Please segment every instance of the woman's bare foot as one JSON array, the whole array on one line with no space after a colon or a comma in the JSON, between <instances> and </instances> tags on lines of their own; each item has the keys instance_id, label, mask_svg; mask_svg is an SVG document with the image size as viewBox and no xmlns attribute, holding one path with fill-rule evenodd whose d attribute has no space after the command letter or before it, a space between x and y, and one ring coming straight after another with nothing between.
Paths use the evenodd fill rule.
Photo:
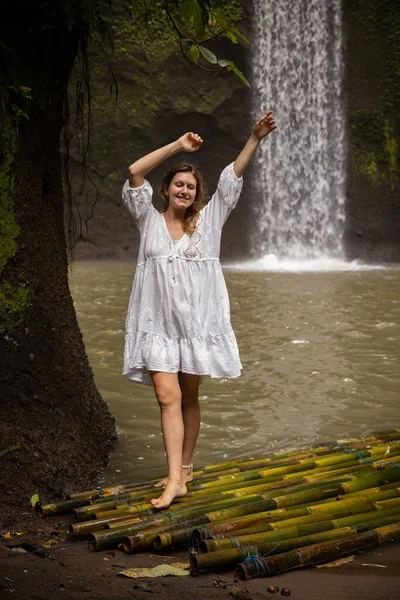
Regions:
<instances>
[{"instance_id":1,"label":"woman's bare foot","mask_svg":"<svg viewBox=\"0 0 400 600\"><path fill-rule=\"evenodd\" d=\"M193 464L181 468L181 481L184 485L185 484L193 480ZM159 487L165 489L168 483L168 476L153 486L155 487Z\"/></svg>"},{"instance_id":2,"label":"woman's bare foot","mask_svg":"<svg viewBox=\"0 0 400 600\"><path fill-rule=\"evenodd\" d=\"M169 507L174 498L179 497L185 496L187 492L187 489L185 484L178 482L169 482L169 480L162 494L159 498L151 500L151 504L158 509L164 509Z\"/></svg>"},{"instance_id":3,"label":"woman's bare foot","mask_svg":"<svg viewBox=\"0 0 400 600\"><path fill-rule=\"evenodd\" d=\"M168 481L168 476L162 480L154 485L154 487L160 487L164 489L165 489L166 485L167 487Z\"/></svg>"}]
</instances>

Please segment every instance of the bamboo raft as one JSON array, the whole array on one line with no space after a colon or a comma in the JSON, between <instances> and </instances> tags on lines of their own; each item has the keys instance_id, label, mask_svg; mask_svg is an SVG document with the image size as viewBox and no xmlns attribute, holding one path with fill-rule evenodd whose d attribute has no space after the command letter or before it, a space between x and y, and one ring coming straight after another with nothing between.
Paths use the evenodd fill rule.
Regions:
<instances>
[{"instance_id":1,"label":"bamboo raft","mask_svg":"<svg viewBox=\"0 0 400 600\"><path fill-rule=\"evenodd\" d=\"M400 538L400 429L349 442L334 442L321 447L276 453L270 456L226 462L203 467L194 473L194 480L187 484L188 495L176 499L166 511L156 511L149 500L159 496L160 488L154 488L154 481L102 489L98 488L70 495L65 501L37 506L39 514L44 517L73 511L77 521L70 526L71 535L88 540L89 548L93 551L117 548L126 553L149 551L165 552L175 548L190 549L191 574L234 568L241 579L273 576L289 570L323 563Z\"/></svg>"}]
</instances>

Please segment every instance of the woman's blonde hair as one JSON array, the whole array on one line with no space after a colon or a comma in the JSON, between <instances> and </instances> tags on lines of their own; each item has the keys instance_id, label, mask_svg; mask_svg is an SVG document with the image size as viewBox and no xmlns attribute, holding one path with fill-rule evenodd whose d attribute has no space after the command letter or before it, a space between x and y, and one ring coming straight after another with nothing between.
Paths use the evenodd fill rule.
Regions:
<instances>
[{"instance_id":1,"label":"woman's blonde hair","mask_svg":"<svg viewBox=\"0 0 400 600\"><path fill-rule=\"evenodd\" d=\"M190 235L192 235L195 230L197 221L203 206L204 196L205 198L204 186L202 177L195 167L189 163L181 163L172 167L164 176L161 183L160 194L166 205L160 212L165 212L168 208L169 204L168 189L171 182L175 175L180 172L188 172L192 174L196 180L196 196L194 202L185 210L183 227L184 231Z\"/></svg>"}]
</instances>

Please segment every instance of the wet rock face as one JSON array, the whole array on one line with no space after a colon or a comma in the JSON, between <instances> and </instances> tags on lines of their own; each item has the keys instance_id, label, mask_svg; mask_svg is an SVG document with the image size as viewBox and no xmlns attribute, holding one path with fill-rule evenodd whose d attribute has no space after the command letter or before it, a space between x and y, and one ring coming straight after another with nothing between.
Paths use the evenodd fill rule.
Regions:
<instances>
[{"instance_id":1,"label":"wet rock face","mask_svg":"<svg viewBox=\"0 0 400 600\"><path fill-rule=\"evenodd\" d=\"M400 261L400 161L399 155L400 137L400 79L398 75L400 67L400 3L396 0L387 1L383 12L380 0L343 0L343 24L346 41L344 54L345 58L345 74L344 89L347 108L348 143L348 167L345 242L349 258L357 258L367 261Z\"/></svg>"}]
</instances>

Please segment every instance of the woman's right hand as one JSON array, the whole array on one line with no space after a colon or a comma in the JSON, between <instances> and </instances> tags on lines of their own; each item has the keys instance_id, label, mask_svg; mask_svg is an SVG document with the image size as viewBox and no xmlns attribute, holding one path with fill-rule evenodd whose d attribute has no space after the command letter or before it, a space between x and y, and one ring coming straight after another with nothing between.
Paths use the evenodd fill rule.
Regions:
<instances>
[{"instance_id":1,"label":"woman's right hand","mask_svg":"<svg viewBox=\"0 0 400 600\"><path fill-rule=\"evenodd\" d=\"M198 150L203 143L203 139L197 134L192 132L188 132L182 136L178 140L184 151L189 152L194 152Z\"/></svg>"}]
</instances>

